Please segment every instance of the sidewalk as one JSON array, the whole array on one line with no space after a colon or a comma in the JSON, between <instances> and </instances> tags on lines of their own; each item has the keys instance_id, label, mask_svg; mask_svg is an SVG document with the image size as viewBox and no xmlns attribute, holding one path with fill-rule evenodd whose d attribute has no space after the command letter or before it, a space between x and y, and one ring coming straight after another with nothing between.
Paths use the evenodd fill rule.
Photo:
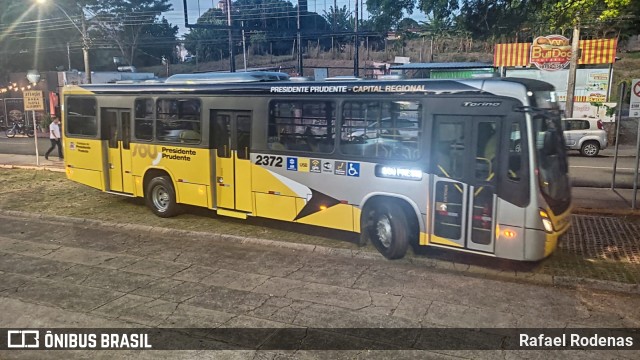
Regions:
<instances>
[{"instance_id":1,"label":"sidewalk","mask_svg":"<svg viewBox=\"0 0 640 360\"><path fill-rule=\"evenodd\" d=\"M575 213L595 214L630 215L640 215L640 194L637 195L636 202L636 210L631 209L633 194L633 189L619 189L611 190L608 188L573 187L572 192L573 204Z\"/></svg>"},{"instance_id":2,"label":"sidewalk","mask_svg":"<svg viewBox=\"0 0 640 360\"><path fill-rule=\"evenodd\" d=\"M633 189L617 189L613 191L607 188L573 187L572 192L574 208L577 213L623 214L636 214L640 215L640 210L631 211L631 204L633 193ZM36 165L35 155L0 154L0 168L42 169L59 172L64 172L64 162L59 160L54 156L50 157L50 160L45 160L44 156L40 156L40 166ZM636 206L640 209L640 196L638 196Z\"/></svg>"},{"instance_id":3,"label":"sidewalk","mask_svg":"<svg viewBox=\"0 0 640 360\"><path fill-rule=\"evenodd\" d=\"M636 145L620 144L618 150L618 157L636 157ZM615 145L610 145L605 149L600 151L600 156L615 156Z\"/></svg>"},{"instance_id":4,"label":"sidewalk","mask_svg":"<svg viewBox=\"0 0 640 360\"><path fill-rule=\"evenodd\" d=\"M0 154L0 168L10 168L33 169L40 169L60 172L64 172L64 162L59 160L55 155L50 157L50 160L46 160L42 154L39 158L39 166L37 164L35 155Z\"/></svg>"}]
</instances>

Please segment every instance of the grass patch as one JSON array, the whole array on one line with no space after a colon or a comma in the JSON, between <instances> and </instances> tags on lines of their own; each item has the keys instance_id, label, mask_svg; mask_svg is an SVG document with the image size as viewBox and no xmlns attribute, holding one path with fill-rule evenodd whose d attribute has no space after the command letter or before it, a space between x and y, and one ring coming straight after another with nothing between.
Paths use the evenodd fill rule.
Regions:
<instances>
[{"instance_id":1,"label":"grass patch","mask_svg":"<svg viewBox=\"0 0 640 360\"><path fill-rule=\"evenodd\" d=\"M184 230L201 231L325 246L335 248L358 249L356 243L358 235L352 233L305 225L258 218L243 220L217 216L214 211L189 206L185 213L175 218L164 219L153 215L140 198L127 198L105 193L67 180L63 174L46 171L7 169L0 169L0 209L93 219L121 223L139 224ZM586 259L561 248L553 255L544 261L533 263L518 262L433 248L422 247L409 256L426 256L430 258L464 264L476 265L492 269L555 275L572 276L637 284L640 280L640 266L616 261ZM370 245L360 250L376 252Z\"/></svg>"},{"instance_id":2,"label":"grass patch","mask_svg":"<svg viewBox=\"0 0 640 360\"><path fill-rule=\"evenodd\" d=\"M185 213L173 218L160 218L152 214L141 198L128 198L106 193L66 180L64 174L45 171L9 169L0 169L0 209L93 219L121 223L128 223L195 231L202 231L268 239L329 246L339 248L357 249L356 234L299 224L256 218L243 220L217 216L214 211L193 207L185 207Z\"/></svg>"}]
</instances>

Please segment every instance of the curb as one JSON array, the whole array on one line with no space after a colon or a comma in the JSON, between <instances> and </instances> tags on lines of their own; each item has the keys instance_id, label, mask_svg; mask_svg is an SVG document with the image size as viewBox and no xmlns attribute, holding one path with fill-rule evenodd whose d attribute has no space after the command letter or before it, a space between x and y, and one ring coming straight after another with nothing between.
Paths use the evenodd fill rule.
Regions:
<instances>
[{"instance_id":1,"label":"curb","mask_svg":"<svg viewBox=\"0 0 640 360\"><path fill-rule=\"evenodd\" d=\"M335 255L343 257L371 260L382 260L387 261L380 253L361 250L355 250L336 248L318 245L295 243L225 234L165 228L146 225L109 222L105 221L54 215L38 214L12 210L0 210L0 215L38 219L48 221L58 221L87 226L107 227L111 229L129 230L163 236L180 237L186 237L209 240L214 239L240 244L255 245L273 247L326 255ZM629 294L640 294L640 284L629 284L612 281L557 275L553 275L487 268L475 265L453 262L430 258L413 256L408 256L401 260L393 260L397 262L404 262L415 265L432 268L455 274L501 281L505 281L545 286L553 286L576 289L580 288Z\"/></svg>"},{"instance_id":2,"label":"curb","mask_svg":"<svg viewBox=\"0 0 640 360\"><path fill-rule=\"evenodd\" d=\"M13 169L34 170L45 170L55 172L60 172L64 173L66 169L62 168L44 165L20 165L4 164L0 164L0 168L3 169Z\"/></svg>"}]
</instances>

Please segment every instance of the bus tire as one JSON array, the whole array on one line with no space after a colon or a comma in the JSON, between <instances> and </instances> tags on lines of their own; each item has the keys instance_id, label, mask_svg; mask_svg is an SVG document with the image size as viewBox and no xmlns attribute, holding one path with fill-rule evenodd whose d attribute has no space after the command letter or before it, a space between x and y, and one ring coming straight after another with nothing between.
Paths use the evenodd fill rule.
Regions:
<instances>
[{"instance_id":1,"label":"bus tire","mask_svg":"<svg viewBox=\"0 0 640 360\"><path fill-rule=\"evenodd\" d=\"M150 180L147 186L145 194L145 200L147 205L155 215L165 218L176 216L179 212L179 207L176 201L176 193L171 180L168 176L159 176Z\"/></svg>"},{"instance_id":2,"label":"bus tire","mask_svg":"<svg viewBox=\"0 0 640 360\"><path fill-rule=\"evenodd\" d=\"M382 255L389 259L398 259L403 257L407 250L409 243L409 227L407 218L403 210L397 203L393 202L386 203L382 202L378 202L372 212L371 224L368 228L369 239Z\"/></svg>"}]
</instances>

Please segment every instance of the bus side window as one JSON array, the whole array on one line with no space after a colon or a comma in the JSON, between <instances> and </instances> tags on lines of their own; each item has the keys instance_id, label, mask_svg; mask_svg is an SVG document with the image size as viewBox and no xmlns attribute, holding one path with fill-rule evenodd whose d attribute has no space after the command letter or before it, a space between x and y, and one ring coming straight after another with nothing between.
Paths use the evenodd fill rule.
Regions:
<instances>
[{"instance_id":1,"label":"bus side window","mask_svg":"<svg viewBox=\"0 0 640 360\"><path fill-rule=\"evenodd\" d=\"M522 154L521 131L519 123L513 122L511 125L509 141L510 141L509 154L509 159L507 169L507 179L514 181L520 181L521 176Z\"/></svg>"},{"instance_id":2,"label":"bus side window","mask_svg":"<svg viewBox=\"0 0 640 360\"><path fill-rule=\"evenodd\" d=\"M217 149L217 153L218 157L225 158L229 158L231 153L230 118L230 116L226 114L217 114L212 110L211 112L212 118L215 118L213 129L213 148Z\"/></svg>"},{"instance_id":3,"label":"bus side window","mask_svg":"<svg viewBox=\"0 0 640 360\"><path fill-rule=\"evenodd\" d=\"M449 117L442 116L443 121L437 123L434 134L435 141L433 144L435 152L435 160L433 164L434 167L432 171L439 176L454 179L462 179L464 170L464 157L466 153L464 136L465 132L465 123L453 120L450 122L446 121Z\"/></svg>"},{"instance_id":4,"label":"bus side window","mask_svg":"<svg viewBox=\"0 0 640 360\"><path fill-rule=\"evenodd\" d=\"M157 115L155 136L157 140L171 142L198 144L201 140L201 109L200 100L195 98L169 98L165 99L158 99L156 102Z\"/></svg>"},{"instance_id":5,"label":"bus side window","mask_svg":"<svg viewBox=\"0 0 640 360\"><path fill-rule=\"evenodd\" d=\"M336 118L335 102L327 101L305 100L273 100L269 106L269 116L267 144L269 149L281 151L299 151L319 153L333 153L335 133L334 129Z\"/></svg>"},{"instance_id":6,"label":"bus side window","mask_svg":"<svg viewBox=\"0 0 640 360\"><path fill-rule=\"evenodd\" d=\"M134 137L139 140L144 140L148 141L153 139L154 106L154 102L153 99L135 99Z\"/></svg>"},{"instance_id":7,"label":"bus side window","mask_svg":"<svg viewBox=\"0 0 640 360\"><path fill-rule=\"evenodd\" d=\"M95 98L83 97L68 97L66 101L66 122L65 127L68 135L75 135L87 137L94 137L98 135L97 104Z\"/></svg>"}]
</instances>

